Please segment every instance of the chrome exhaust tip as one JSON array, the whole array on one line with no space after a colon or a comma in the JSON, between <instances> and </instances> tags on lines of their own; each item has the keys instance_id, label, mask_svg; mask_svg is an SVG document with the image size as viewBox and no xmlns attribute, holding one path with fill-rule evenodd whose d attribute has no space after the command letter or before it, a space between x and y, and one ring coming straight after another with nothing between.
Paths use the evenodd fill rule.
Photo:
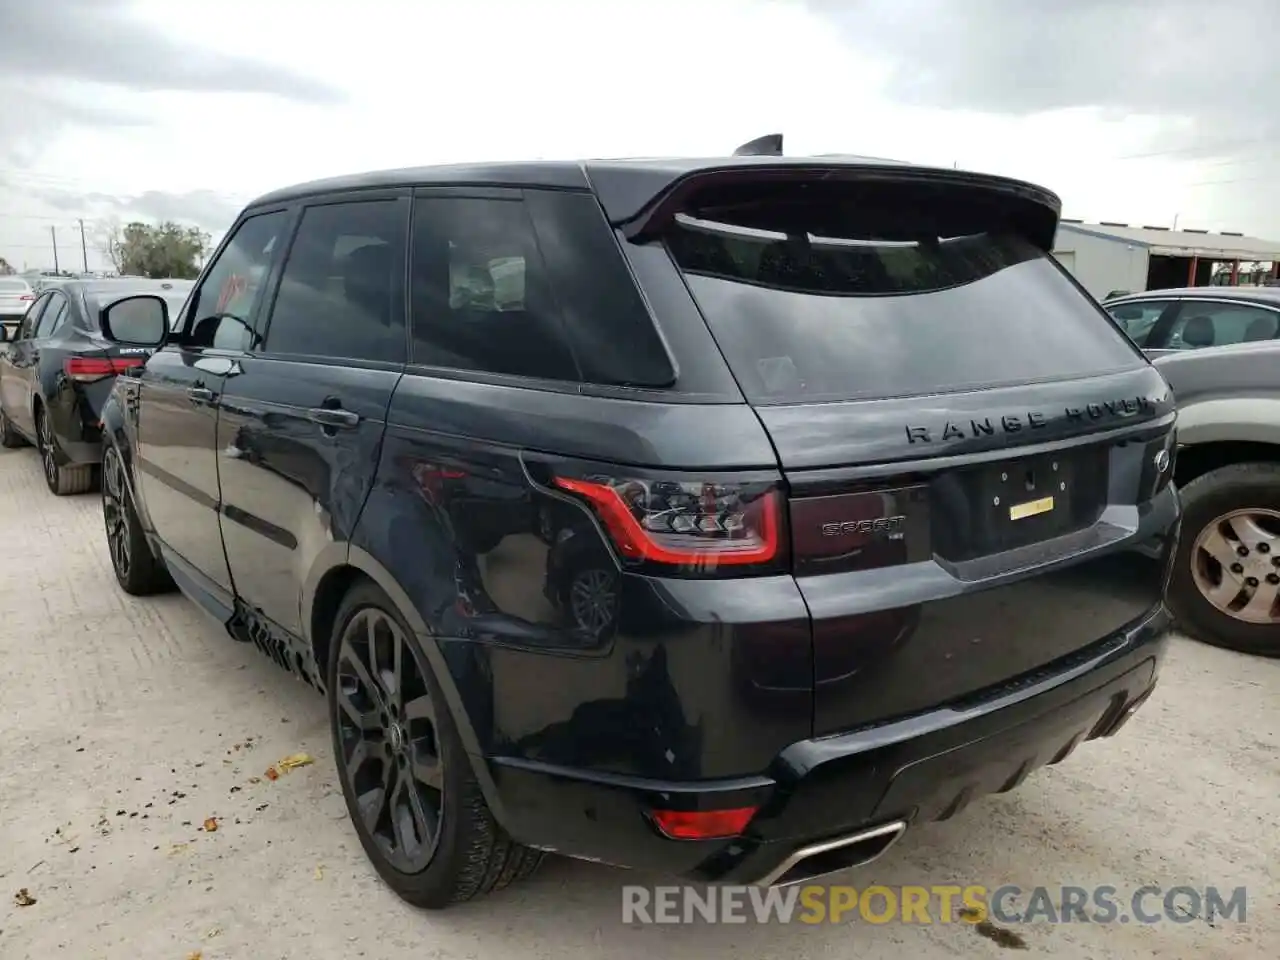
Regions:
<instances>
[{"instance_id":1,"label":"chrome exhaust tip","mask_svg":"<svg viewBox=\"0 0 1280 960\"><path fill-rule=\"evenodd\" d=\"M801 847L788 856L773 870L756 883L760 886L787 886L869 863L877 859L902 837L908 827L905 821L895 821L846 836Z\"/></svg>"}]
</instances>

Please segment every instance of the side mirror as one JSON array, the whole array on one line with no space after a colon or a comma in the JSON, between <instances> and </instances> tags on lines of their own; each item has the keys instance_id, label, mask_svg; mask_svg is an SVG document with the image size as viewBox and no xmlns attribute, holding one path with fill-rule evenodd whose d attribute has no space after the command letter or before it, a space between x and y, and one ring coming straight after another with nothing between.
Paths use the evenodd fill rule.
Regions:
<instances>
[{"instance_id":1,"label":"side mirror","mask_svg":"<svg viewBox=\"0 0 1280 960\"><path fill-rule=\"evenodd\" d=\"M111 303L100 311L100 325L102 333L108 340L122 345L158 348L163 344L169 332L168 304L162 297L151 295L135 295Z\"/></svg>"}]
</instances>

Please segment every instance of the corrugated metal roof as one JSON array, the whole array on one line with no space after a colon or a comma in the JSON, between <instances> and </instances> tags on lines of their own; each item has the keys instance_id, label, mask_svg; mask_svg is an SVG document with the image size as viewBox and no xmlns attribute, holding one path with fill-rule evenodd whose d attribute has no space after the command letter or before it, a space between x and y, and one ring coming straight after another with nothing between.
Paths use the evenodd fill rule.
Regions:
<instances>
[{"instance_id":1,"label":"corrugated metal roof","mask_svg":"<svg viewBox=\"0 0 1280 960\"><path fill-rule=\"evenodd\" d=\"M1210 233L1206 231L1190 230L1177 231L1149 226L1134 226L1109 223L1089 224L1065 219L1060 222L1059 230L1106 238L1149 248L1151 254L1225 260L1280 261L1280 242L1248 237L1233 233Z\"/></svg>"}]
</instances>

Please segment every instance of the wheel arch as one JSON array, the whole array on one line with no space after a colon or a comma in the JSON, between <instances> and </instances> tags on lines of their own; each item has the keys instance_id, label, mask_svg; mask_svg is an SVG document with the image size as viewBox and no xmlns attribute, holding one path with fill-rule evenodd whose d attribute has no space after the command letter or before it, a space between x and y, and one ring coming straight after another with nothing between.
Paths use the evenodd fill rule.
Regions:
<instances>
[{"instance_id":1,"label":"wheel arch","mask_svg":"<svg viewBox=\"0 0 1280 960\"><path fill-rule=\"evenodd\" d=\"M1205 442L1180 445L1174 472L1174 480L1178 487L1184 487L1210 471L1234 464L1255 462L1270 463L1280 462L1280 443L1244 438L1232 438L1228 436Z\"/></svg>"},{"instance_id":2,"label":"wheel arch","mask_svg":"<svg viewBox=\"0 0 1280 960\"><path fill-rule=\"evenodd\" d=\"M373 556L359 547L346 543L333 543L321 551L304 586L302 601L302 621L308 634L305 640L311 648L322 683L327 686L331 636L336 616L347 593L362 580L370 581L385 593L418 638L443 693L449 712L490 810L499 822L505 824L507 819L499 794L458 688L438 643L408 594L389 571Z\"/></svg>"}]
</instances>

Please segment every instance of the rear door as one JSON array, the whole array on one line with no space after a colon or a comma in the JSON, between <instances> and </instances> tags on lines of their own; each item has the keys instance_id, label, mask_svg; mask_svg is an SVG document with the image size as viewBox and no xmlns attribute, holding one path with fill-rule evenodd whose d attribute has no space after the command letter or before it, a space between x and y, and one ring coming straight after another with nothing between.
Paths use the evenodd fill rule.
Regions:
<instances>
[{"instance_id":1,"label":"rear door","mask_svg":"<svg viewBox=\"0 0 1280 960\"><path fill-rule=\"evenodd\" d=\"M222 507L221 530L238 598L295 636L304 636L300 599L320 553L332 542L347 542L371 485L385 426L387 407L407 358L404 277L410 202L408 190L329 199L305 206L270 303L264 342L242 352L220 400L217 443Z\"/></svg>"},{"instance_id":2,"label":"rear door","mask_svg":"<svg viewBox=\"0 0 1280 960\"><path fill-rule=\"evenodd\" d=\"M48 296L43 309L31 325L23 324L23 333L30 329L29 336L23 336L13 354L15 397L12 418L19 427L30 435L34 435L34 410L36 397L41 394L40 371L41 356L47 347L48 337L64 320L69 310L69 305L66 295L61 291L52 291Z\"/></svg>"},{"instance_id":3,"label":"rear door","mask_svg":"<svg viewBox=\"0 0 1280 960\"><path fill-rule=\"evenodd\" d=\"M789 489L794 572L812 614L815 671L814 728L819 735L950 704L1056 661L1136 621L1156 602L1159 586L1123 591L1115 574L1136 563L1119 552L1151 533L1141 517L1156 483L1148 465L1168 441L1174 411L1167 387L1134 346L1022 230L1005 194L973 185L809 183L721 185L700 203L696 194L665 232L665 242L748 399L773 440Z\"/></svg>"},{"instance_id":4,"label":"rear door","mask_svg":"<svg viewBox=\"0 0 1280 960\"><path fill-rule=\"evenodd\" d=\"M25 429L30 416L24 416L24 410L30 403L23 369L28 363L27 358L32 350L31 338L42 312L52 296L47 294L35 302L25 315L20 323L12 332L9 340L0 356L0 398L9 419Z\"/></svg>"}]
</instances>

